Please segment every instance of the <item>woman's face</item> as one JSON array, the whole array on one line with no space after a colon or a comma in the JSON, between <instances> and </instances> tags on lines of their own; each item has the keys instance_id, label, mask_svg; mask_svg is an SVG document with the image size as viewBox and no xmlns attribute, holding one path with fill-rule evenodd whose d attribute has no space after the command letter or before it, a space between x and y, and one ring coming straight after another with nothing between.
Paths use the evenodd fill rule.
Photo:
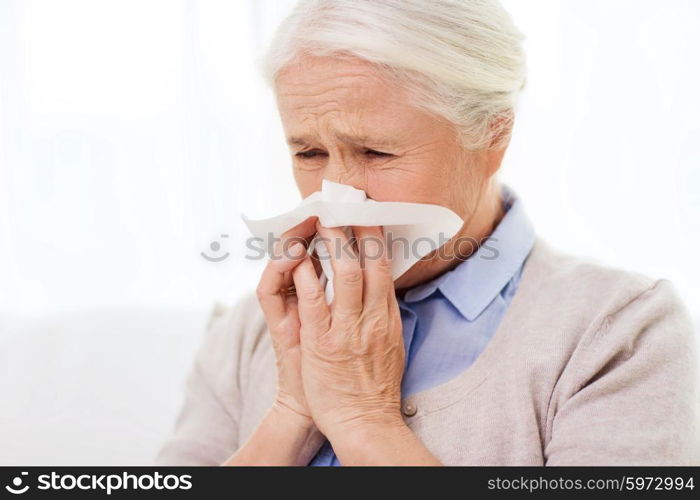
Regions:
<instances>
[{"instance_id":1,"label":"woman's face","mask_svg":"<svg viewBox=\"0 0 700 500\"><path fill-rule=\"evenodd\" d=\"M293 161L294 176L301 195L305 197L320 189L323 178L364 190L370 198L379 201L395 201L437 204L450 208L468 222L479 210L487 183L493 172L493 161L500 163L500 156L465 151L459 144L454 126L445 120L412 106L406 89L387 79L372 65L359 59L305 56L279 72L276 84L278 106Z\"/></svg>"}]
</instances>

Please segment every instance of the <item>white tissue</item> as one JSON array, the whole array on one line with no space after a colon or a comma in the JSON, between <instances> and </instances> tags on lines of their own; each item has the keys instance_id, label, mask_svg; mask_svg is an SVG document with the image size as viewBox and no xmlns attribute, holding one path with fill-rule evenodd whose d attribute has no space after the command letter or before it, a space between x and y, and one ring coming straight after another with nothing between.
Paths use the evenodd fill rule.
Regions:
<instances>
[{"instance_id":1,"label":"white tissue","mask_svg":"<svg viewBox=\"0 0 700 500\"><path fill-rule=\"evenodd\" d=\"M268 248L270 236L277 239L286 231L312 216L317 216L323 227L342 227L350 237L351 229L347 226L383 226L385 234L392 233L391 264L392 276L395 281L420 259L455 235L462 228L463 220L451 210L440 205L399 202L378 202L367 198L364 191L323 179L321 191L315 192L306 198L294 209L274 217L263 219L251 219L242 214L243 219L252 234ZM332 280L333 276L332 266L324 245L315 245L315 238L309 246L309 253L315 249L319 256L325 282L326 302L331 303L333 296Z\"/></svg>"}]
</instances>

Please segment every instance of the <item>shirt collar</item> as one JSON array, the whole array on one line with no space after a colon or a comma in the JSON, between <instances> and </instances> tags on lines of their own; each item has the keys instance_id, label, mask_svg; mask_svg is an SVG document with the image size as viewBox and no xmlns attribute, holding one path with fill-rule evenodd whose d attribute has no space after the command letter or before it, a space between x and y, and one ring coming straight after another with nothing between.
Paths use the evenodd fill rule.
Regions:
<instances>
[{"instance_id":1,"label":"shirt collar","mask_svg":"<svg viewBox=\"0 0 700 500\"><path fill-rule=\"evenodd\" d=\"M502 198L506 213L491 235L480 246L476 252L453 269L428 282L407 290L402 301L407 303L416 302L426 298L439 290L467 320L474 321L519 271L536 240L534 230L520 200L508 186L502 185Z\"/></svg>"}]
</instances>

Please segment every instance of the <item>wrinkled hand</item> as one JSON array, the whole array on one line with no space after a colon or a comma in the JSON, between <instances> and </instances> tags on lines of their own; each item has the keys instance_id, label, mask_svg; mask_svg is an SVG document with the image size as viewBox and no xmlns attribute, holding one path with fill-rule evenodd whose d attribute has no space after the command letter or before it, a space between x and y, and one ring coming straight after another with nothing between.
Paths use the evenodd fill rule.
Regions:
<instances>
[{"instance_id":1,"label":"wrinkled hand","mask_svg":"<svg viewBox=\"0 0 700 500\"><path fill-rule=\"evenodd\" d=\"M262 275L256 291L270 333L275 354L278 378L277 395L273 408L286 412L290 411L306 420L309 425L313 425L311 414L305 399L301 376L300 323L297 307L297 296L285 294L284 290L293 285L292 270L307 258L306 245L316 232L315 224L316 218L310 218L284 233Z\"/></svg>"},{"instance_id":2,"label":"wrinkled hand","mask_svg":"<svg viewBox=\"0 0 700 500\"><path fill-rule=\"evenodd\" d=\"M400 388L405 358L399 308L396 299L382 229L378 227L353 227L357 248L350 252L338 250L351 248L343 231L338 228L323 228L317 223L318 234L326 243L334 273L334 299L330 307L325 302L324 292L310 257L305 257L292 273L298 296L298 312L300 324L302 380L307 403L317 427L328 437L371 423L394 425L402 421L400 413Z\"/></svg>"}]
</instances>

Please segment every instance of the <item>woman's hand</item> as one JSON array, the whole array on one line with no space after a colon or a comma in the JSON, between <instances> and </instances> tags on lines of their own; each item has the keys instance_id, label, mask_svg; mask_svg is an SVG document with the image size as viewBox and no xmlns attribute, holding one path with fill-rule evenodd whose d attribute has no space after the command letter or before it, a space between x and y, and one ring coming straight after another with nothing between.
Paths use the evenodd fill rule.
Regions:
<instances>
[{"instance_id":1,"label":"woman's hand","mask_svg":"<svg viewBox=\"0 0 700 500\"><path fill-rule=\"evenodd\" d=\"M274 403L250 437L223 465L307 465L322 444L323 437L314 424L305 398L301 380L299 332L300 328L296 297L286 292L293 283L290 272L305 259L308 242L315 233L315 218L310 218L284 234L274 250L274 254L266 266L257 289L257 295L270 333L275 354L278 377L277 397Z\"/></svg>"},{"instance_id":2,"label":"woman's hand","mask_svg":"<svg viewBox=\"0 0 700 500\"><path fill-rule=\"evenodd\" d=\"M343 230L323 228L317 224L318 234L326 242L334 273L334 298L330 307L326 304L324 292L312 261L307 257L293 270L293 277L298 297L298 311L300 322L302 380L307 403L317 426L330 441L342 465L440 465L438 461L405 424L400 414L401 382L405 359L401 322L383 233L380 227L353 227L357 248L353 253Z\"/></svg>"},{"instance_id":3,"label":"woman's hand","mask_svg":"<svg viewBox=\"0 0 700 500\"><path fill-rule=\"evenodd\" d=\"M317 218L310 218L285 233L275 247L273 254L262 275L256 291L271 337L276 359L278 378L277 396L273 407L275 411L288 412L303 425L313 426L311 414L306 401L301 379L300 323L297 307L296 295L284 293L293 285L292 270L307 258L306 245L316 232L315 223Z\"/></svg>"},{"instance_id":4,"label":"woman's hand","mask_svg":"<svg viewBox=\"0 0 700 500\"><path fill-rule=\"evenodd\" d=\"M318 234L327 247L334 273L334 299L330 308L326 303L323 290L311 260L307 257L292 272L298 296L298 310L301 323L302 373L305 394L316 425L328 438L368 424L403 425L400 410L400 389L404 363L404 350L400 314L394 291L390 265L387 259L384 237L380 227L354 227L357 250L353 250L344 232L338 228L323 228L317 223Z\"/></svg>"}]
</instances>

